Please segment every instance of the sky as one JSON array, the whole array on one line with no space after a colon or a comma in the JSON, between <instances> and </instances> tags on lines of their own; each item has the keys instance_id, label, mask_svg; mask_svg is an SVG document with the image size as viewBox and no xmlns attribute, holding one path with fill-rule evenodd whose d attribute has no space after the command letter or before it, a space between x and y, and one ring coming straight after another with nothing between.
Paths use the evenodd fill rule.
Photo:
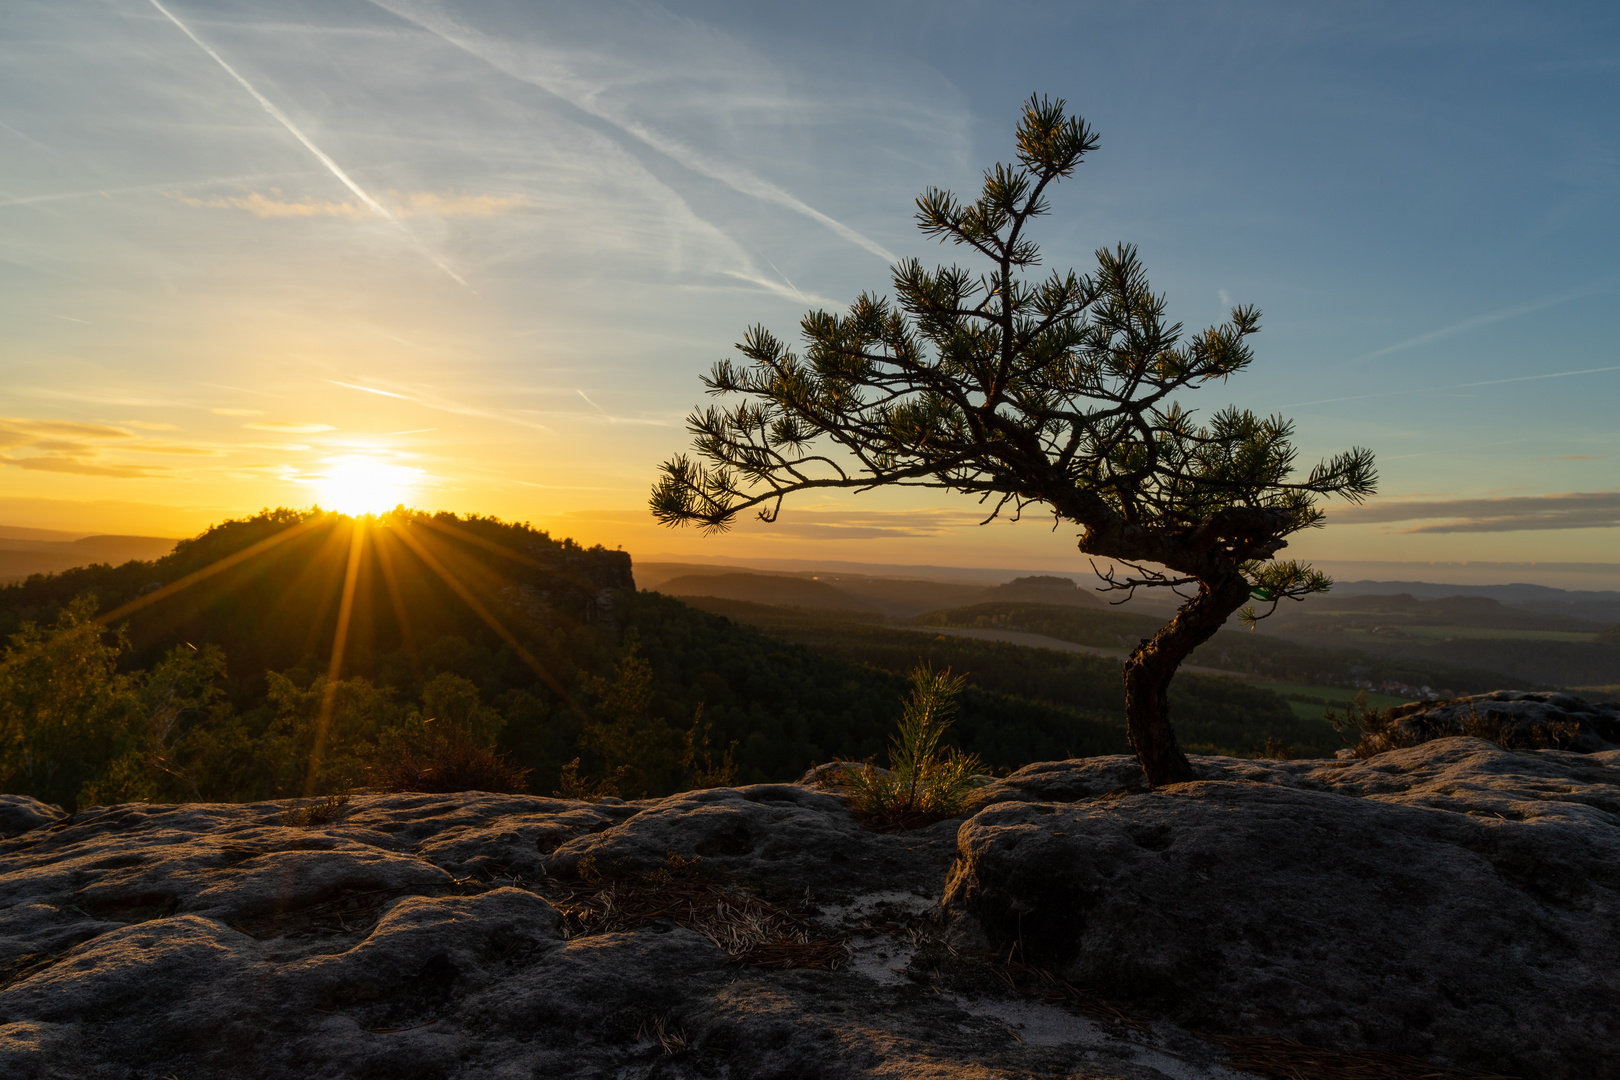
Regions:
<instances>
[{"instance_id":1,"label":"sky","mask_svg":"<svg viewBox=\"0 0 1620 1080\"><path fill-rule=\"evenodd\" d=\"M863 290L885 291L895 258L962 259L915 230L912 199L929 185L972 194L986 166L1009 159L1020 105L1032 92L1062 97L1100 133L1100 147L1057 191L1036 233L1048 267L1087 269L1100 245L1135 243L1173 317L1197 330L1243 302L1265 313L1252 368L1183 402L1208 413L1228 403L1294 418L1303 462L1358 444L1377 452L1381 493L1361 508L1330 501L1328 527L1296 538L1287 554L1340 566L1439 566L1563 586L1620 588L1620 9L1610 4L1397 3L520 3L413 0L6 0L0 17L0 526L182 537L267 506L392 504L496 515L646 557L814 558L875 563L1083 568L1072 529L1041 520L980 526L976 504L937 491L810 497L719 538L655 526L645 506L659 463L688 446L683 417L704 400L698 377L756 322L790 338L808 308L840 309Z\"/></svg>"}]
</instances>

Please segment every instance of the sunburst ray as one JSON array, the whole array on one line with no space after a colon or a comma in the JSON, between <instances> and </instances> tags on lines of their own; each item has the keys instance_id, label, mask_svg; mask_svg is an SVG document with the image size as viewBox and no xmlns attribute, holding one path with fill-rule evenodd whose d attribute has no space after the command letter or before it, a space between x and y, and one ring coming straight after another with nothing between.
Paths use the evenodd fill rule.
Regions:
<instances>
[{"instance_id":1,"label":"sunburst ray","mask_svg":"<svg viewBox=\"0 0 1620 1080\"><path fill-rule=\"evenodd\" d=\"M340 674L354 605L354 600L365 539L368 529L361 519L351 519L351 538L332 650L312 747L305 793L306 798L314 794L335 699L337 682Z\"/></svg>"},{"instance_id":2,"label":"sunburst ray","mask_svg":"<svg viewBox=\"0 0 1620 1080\"><path fill-rule=\"evenodd\" d=\"M546 684L565 703L574 708L572 697L561 683L478 599L469 588L447 569L410 531L411 523L406 523L396 534L417 556L424 564L444 581L480 619L488 625Z\"/></svg>"}]
</instances>

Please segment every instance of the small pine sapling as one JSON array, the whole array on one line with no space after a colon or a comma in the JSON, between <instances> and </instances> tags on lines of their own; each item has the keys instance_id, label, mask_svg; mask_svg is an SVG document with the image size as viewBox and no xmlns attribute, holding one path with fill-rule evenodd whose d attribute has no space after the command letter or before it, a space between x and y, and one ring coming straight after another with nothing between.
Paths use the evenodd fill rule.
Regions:
<instances>
[{"instance_id":1,"label":"small pine sapling","mask_svg":"<svg viewBox=\"0 0 1620 1080\"><path fill-rule=\"evenodd\" d=\"M885 771L870 761L844 764L841 780L855 812L880 829L898 830L957 815L966 809L969 794L982 781L983 764L977 756L951 748L941 757L940 740L953 721L958 697L965 686L965 676L952 676L949 669L936 672L925 662L912 672L912 691L904 703L904 714L890 747L890 767Z\"/></svg>"},{"instance_id":2,"label":"small pine sapling","mask_svg":"<svg viewBox=\"0 0 1620 1080\"><path fill-rule=\"evenodd\" d=\"M718 761L714 761L714 749L711 744L712 723L702 720L703 703L699 703L695 711L693 725L684 737L684 750L680 765L688 773L690 789L704 789L732 786L735 782L737 769L733 755L740 741L733 739Z\"/></svg>"}]
</instances>

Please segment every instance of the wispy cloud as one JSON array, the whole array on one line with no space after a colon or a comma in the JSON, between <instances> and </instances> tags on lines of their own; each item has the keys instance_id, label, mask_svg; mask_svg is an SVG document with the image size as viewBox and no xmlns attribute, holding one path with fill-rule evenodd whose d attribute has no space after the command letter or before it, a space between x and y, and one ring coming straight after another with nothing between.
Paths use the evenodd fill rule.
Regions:
<instances>
[{"instance_id":1,"label":"wispy cloud","mask_svg":"<svg viewBox=\"0 0 1620 1080\"><path fill-rule=\"evenodd\" d=\"M408 387L409 392L390 391L336 380L326 379L329 384L375 395L399 399L433 410L453 414L499 421L550 433L552 429L543 424L506 412L479 408L445 398L431 388Z\"/></svg>"},{"instance_id":2,"label":"wispy cloud","mask_svg":"<svg viewBox=\"0 0 1620 1080\"><path fill-rule=\"evenodd\" d=\"M1577 289L1551 297L1547 297L1525 304L1512 306L1455 323L1408 339L1363 355L1358 360L1374 359L1505 321L1589 296L1615 287L1617 278L1610 276L1589 283Z\"/></svg>"},{"instance_id":3,"label":"wispy cloud","mask_svg":"<svg viewBox=\"0 0 1620 1080\"><path fill-rule=\"evenodd\" d=\"M522 486L545 490L562 491L607 491L615 489L606 487L592 486L552 485L520 480L515 480L514 483Z\"/></svg>"},{"instance_id":4,"label":"wispy cloud","mask_svg":"<svg viewBox=\"0 0 1620 1080\"><path fill-rule=\"evenodd\" d=\"M329 217L360 219L373 217L375 213L367 207L350 202L323 201L314 199L291 200L283 197L278 189L272 189L269 196L256 192L243 196L204 198L176 195L175 199L183 204L197 208L242 210L263 219ZM474 195L452 192L401 192L389 190L386 194L392 213L398 217L426 216L445 217L491 217L531 208L535 205L526 195Z\"/></svg>"},{"instance_id":5,"label":"wispy cloud","mask_svg":"<svg viewBox=\"0 0 1620 1080\"><path fill-rule=\"evenodd\" d=\"M335 426L318 423L288 423L266 422L253 422L242 425L245 429L288 434L314 434L336 430Z\"/></svg>"},{"instance_id":6,"label":"wispy cloud","mask_svg":"<svg viewBox=\"0 0 1620 1080\"><path fill-rule=\"evenodd\" d=\"M508 76L540 88L613 127L681 166L743 194L788 210L823 225L838 236L890 263L898 258L879 243L807 203L794 194L740 166L707 154L629 116L602 95L603 86L595 85L556 56L536 58L539 62L525 63L514 56L509 45L460 25L439 11L409 7L394 0L370 0L375 6L436 36Z\"/></svg>"},{"instance_id":7,"label":"wispy cloud","mask_svg":"<svg viewBox=\"0 0 1620 1080\"><path fill-rule=\"evenodd\" d=\"M0 464L15 466L25 470L120 478L135 478L158 477L169 475L169 470L157 467L97 463L76 457L48 454L22 458L0 455Z\"/></svg>"},{"instance_id":8,"label":"wispy cloud","mask_svg":"<svg viewBox=\"0 0 1620 1080\"><path fill-rule=\"evenodd\" d=\"M217 457L224 456L224 451L216 447L172 443L140 442L126 448L135 452L202 457Z\"/></svg>"},{"instance_id":9,"label":"wispy cloud","mask_svg":"<svg viewBox=\"0 0 1620 1080\"><path fill-rule=\"evenodd\" d=\"M1335 524L1389 524L1407 522L1433 522L1393 531L1404 533L1439 533L1494 532L1620 527L1620 491L1487 498L1391 501L1333 510L1330 519Z\"/></svg>"},{"instance_id":10,"label":"wispy cloud","mask_svg":"<svg viewBox=\"0 0 1620 1080\"><path fill-rule=\"evenodd\" d=\"M599 405L582 390L576 388L576 394L595 410L599 416L610 424L634 424L665 427L673 426L672 421L662 419L625 417L612 414Z\"/></svg>"},{"instance_id":11,"label":"wispy cloud","mask_svg":"<svg viewBox=\"0 0 1620 1080\"><path fill-rule=\"evenodd\" d=\"M247 184L286 179L309 174L301 170L291 171L263 172L239 175L175 180L161 182L53 192L43 192L30 195L0 198L0 208L18 206L150 192L167 193L190 188L234 184Z\"/></svg>"},{"instance_id":12,"label":"wispy cloud","mask_svg":"<svg viewBox=\"0 0 1620 1080\"><path fill-rule=\"evenodd\" d=\"M134 433L123 428L107 425L74 421L50 420L15 417L0 417L0 439L21 439L27 442L46 436L59 436L71 438L104 439L129 439L134 437Z\"/></svg>"},{"instance_id":13,"label":"wispy cloud","mask_svg":"<svg viewBox=\"0 0 1620 1080\"><path fill-rule=\"evenodd\" d=\"M1408 396L1445 391L1543 380L1601 373L1620 371L1620 364L1602 367L1462 383L1417 389L1397 390L1288 403L1280 407L1286 408L1397 396Z\"/></svg>"},{"instance_id":14,"label":"wispy cloud","mask_svg":"<svg viewBox=\"0 0 1620 1080\"><path fill-rule=\"evenodd\" d=\"M219 54L157 0L148 1L249 93L262 108L294 137L367 207L397 228L426 257L447 275L464 287L471 288L464 279L434 254L387 209L363 189L329 156L304 133L272 102L255 88Z\"/></svg>"},{"instance_id":15,"label":"wispy cloud","mask_svg":"<svg viewBox=\"0 0 1620 1080\"><path fill-rule=\"evenodd\" d=\"M213 408L209 411L215 415L234 417L264 415L264 410L247 409L239 408Z\"/></svg>"},{"instance_id":16,"label":"wispy cloud","mask_svg":"<svg viewBox=\"0 0 1620 1080\"><path fill-rule=\"evenodd\" d=\"M889 511L851 511L801 507L787 510L774 523L765 523L751 517L738 522L738 532L782 538L824 540L866 540L934 537L977 528L981 516L949 508L929 508ZM567 516L592 521L636 526L652 524L649 512L642 510L575 511Z\"/></svg>"},{"instance_id":17,"label":"wispy cloud","mask_svg":"<svg viewBox=\"0 0 1620 1080\"><path fill-rule=\"evenodd\" d=\"M168 475L168 469L107 459L103 456L110 450L119 458L132 453L214 457L223 456L223 451L212 446L142 440L124 427L84 422L9 417L0 419L0 449L29 452L31 456L0 456L0 463L30 470L112 477L134 477ZM130 425L151 429L172 429L173 425L134 422Z\"/></svg>"},{"instance_id":18,"label":"wispy cloud","mask_svg":"<svg viewBox=\"0 0 1620 1080\"><path fill-rule=\"evenodd\" d=\"M324 381L334 385L380 396L402 400L411 401L416 400L406 395L351 383L328 379Z\"/></svg>"}]
</instances>

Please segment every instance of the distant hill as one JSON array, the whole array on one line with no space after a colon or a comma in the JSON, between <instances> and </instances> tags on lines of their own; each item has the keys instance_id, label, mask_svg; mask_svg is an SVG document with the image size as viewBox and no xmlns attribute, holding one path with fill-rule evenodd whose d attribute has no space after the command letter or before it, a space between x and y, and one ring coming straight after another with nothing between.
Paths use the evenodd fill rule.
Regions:
<instances>
[{"instance_id":1,"label":"distant hill","mask_svg":"<svg viewBox=\"0 0 1620 1080\"><path fill-rule=\"evenodd\" d=\"M1106 604L1093 593L1081 590L1071 578L1053 576L1026 576L985 590L975 603L1033 603L1080 607L1102 607Z\"/></svg>"},{"instance_id":2,"label":"distant hill","mask_svg":"<svg viewBox=\"0 0 1620 1080\"><path fill-rule=\"evenodd\" d=\"M892 619L906 619L940 607L951 607L977 602L985 596L985 586L967 581L934 581L923 578L879 578L861 573L767 570L674 562L638 562L634 572L638 586L674 596L665 586L680 577L680 596L713 596L759 604L780 604L791 607L838 607L843 610L872 610ZM760 581L758 594L722 597L699 579L729 575L743 575L755 578L791 578L802 581L817 581L852 599L839 599L838 604L829 604L830 597L809 605L767 598L790 594L766 581Z\"/></svg>"},{"instance_id":3,"label":"distant hill","mask_svg":"<svg viewBox=\"0 0 1620 1080\"><path fill-rule=\"evenodd\" d=\"M155 560L169 553L178 541L172 538L117 535L95 535L70 540L42 539L13 536L0 536L0 585L21 580L33 574L47 574L95 564L121 565L132 560ZM6 530L13 533L32 532L36 530Z\"/></svg>"},{"instance_id":4,"label":"distant hill","mask_svg":"<svg viewBox=\"0 0 1620 1080\"><path fill-rule=\"evenodd\" d=\"M897 578L870 577L846 574L819 574L817 579L863 601L889 618L904 619L945 604L970 603L983 596L985 588L973 583Z\"/></svg>"},{"instance_id":5,"label":"distant hill","mask_svg":"<svg viewBox=\"0 0 1620 1080\"><path fill-rule=\"evenodd\" d=\"M1222 649L1207 645L1199 662L1256 673L1287 669L1297 681L1338 685L1377 673L1376 684L1435 689L1586 686L1620 681L1620 651L1614 641L1595 637L1620 618L1620 593L1576 593L1532 585L1468 586L1362 581L1339 586L1302 604L1283 604L1262 623L1262 638L1252 647L1241 643L1235 623L1222 636ZM1171 616L1176 598L1163 589L1116 608L1073 574L1022 575L995 585L872 576L838 571L747 571L692 564L652 564L643 582L667 594L778 606L787 609L842 611L903 621L970 608L969 623L986 616L979 605L1036 605L1095 611L1121 617L1086 631L1088 644L1127 650ZM1244 659L1214 663L1206 658L1219 650ZM1595 618L1612 607L1616 614L1605 622ZM1284 642L1311 648L1289 651Z\"/></svg>"},{"instance_id":6,"label":"distant hill","mask_svg":"<svg viewBox=\"0 0 1620 1080\"><path fill-rule=\"evenodd\" d=\"M673 596L708 597L790 607L878 612L891 618L907 619L931 610L990 602L1040 603L1078 607L1102 607L1104 603L1078 587L1071 578L1052 576L1025 576L988 588L970 584L832 574L823 575L760 574L737 572L703 572L662 579L655 590Z\"/></svg>"},{"instance_id":7,"label":"distant hill","mask_svg":"<svg viewBox=\"0 0 1620 1080\"><path fill-rule=\"evenodd\" d=\"M1421 599L1438 599L1452 597L1486 597L1513 608L1553 615L1562 615L1605 624L1620 622L1620 590L1566 590L1524 583L1479 586L1440 584L1417 581L1380 581L1360 580L1352 582L1337 582L1325 600L1351 596L1405 594Z\"/></svg>"},{"instance_id":8,"label":"distant hill","mask_svg":"<svg viewBox=\"0 0 1620 1080\"><path fill-rule=\"evenodd\" d=\"M1550 613L1506 605L1497 599L1479 595L1423 598L1409 594L1385 595L1342 595L1337 590L1299 605L1282 606L1273 618L1275 625L1305 629L1317 624L1338 628L1399 625L1585 633L1596 633L1605 624L1564 613Z\"/></svg>"},{"instance_id":9,"label":"distant hill","mask_svg":"<svg viewBox=\"0 0 1620 1080\"><path fill-rule=\"evenodd\" d=\"M1620 650L1597 639L1605 625L1569 614L1573 604L1543 612L1511 605L1480 595L1425 598L1412 595L1340 595L1336 592L1283 609L1265 626L1268 633L1329 648L1351 648L1409 662L1458 666L1501 673L1543 688L1599 685L1620 681Z\"/></svg>"},{"instance_id":10,"label":"distant hill","mask_svg":"<svg viewBox=\"0 0 1620 1080\"><path fill-rule=\"evenodd\" d=\"M764 604L798 607L866 611L876 610L869 602L832 586L810 578L742 573L725 573L710 575L690 575L673 578L662 583L656 591L673 596L702 596Z\"/></svg>"}]
</instances>

